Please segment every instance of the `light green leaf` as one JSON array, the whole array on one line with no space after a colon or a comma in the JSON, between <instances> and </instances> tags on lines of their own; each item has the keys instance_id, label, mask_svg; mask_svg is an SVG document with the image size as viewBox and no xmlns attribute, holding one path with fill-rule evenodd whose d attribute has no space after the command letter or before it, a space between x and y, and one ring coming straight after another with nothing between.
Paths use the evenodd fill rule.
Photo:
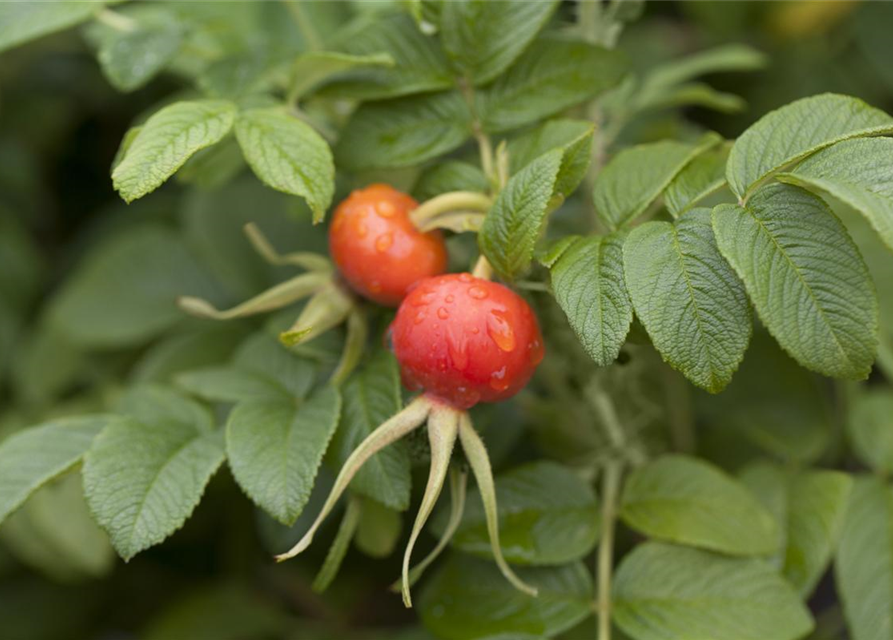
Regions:
<instances>
[{"instance_id":1,"label":"light green leaf","mask_svg":"<svg viewBox=\"0 0 893 640\"><path fill-rule=\"evenodd\" d=\"M332 442L331 452L335 464L339 469L356 447L376 428L399 411L401 406L399 371L393 355L384 349L378 349L367 361L364 367L350 377L343 387L343 409L340 424ZM404 510L409 507L411 481L410 472L410 458L404 442L396 442L376 454L360 469L350 485L350 489L397 510Z\"/></svg>"},{"instance_id":2,"label":"light green leaf","mask_svg":"<svg viewBox=\"0 0 893 640\"><path fill-rule=\"evenodd\" d=\"M698 208L689 211L674 223L654 221L639 226L630 233L623 246L626 283L637 316L643 323L655 347L669 364L680 371L694 384L713 393L721 391L730 381L744 355L751 335L750 307L742 284L718 250L711 226L710 209Z\"/></svg>"},{"instance_id":3,"label":"light green leaf","mask_svg":"<svg viewBox=\"0 0 893 640\"><path fill-rule=\"evenodd\" d=\"M598 538L600 516L595 496L591 488L569 469L552 462L540 461L519 466L496 477L496 489L498 504L500 545L507 561L524 565L559 565L583 558L592 550ZM493 558L482 502L477 492L471 492L461 523L451 543L461 550L480 557ZM442 530L446 522L437 521L438 529Z\"/></svg>"},{"instance_id":4,"label":"light green leaf","mask_svg":"<svg viewBox=\"0 0 893 640\"><path fill-rule=\"evenodd\" d=\"M236 402L268 399L281 400L287 397L282 387L261 375L229 366L216 366L184 372L177 376L176 383L188 392L206 400L222 402Z\"/></svg>"},{"instance_id":5,"label":"light green leaf","mask_svg":"<svg viewBox=\"0 0 893 640\"><path fill-rule=\"evenodd\" d=\"M233 363L236 367L262 376L279 385L286 395L300 399L306 397L315 382L315 366L309 359L299 356L293 351L283 346L279 340L263 331L248 338L239 347L234 357Z\"/></svg>"},{"instance_id":6,"label":"light green leaf","mask_svg":"<svg viewBox=\"0 0 893 640\"><path fill-rule=\"evenodd\" d=\"M574 237L557 260L550 267L552 288L558 304L565 313L574 332L587 352L599 366L606 366L616 359L629 331L633 316L633 312L623 273L623 235L612 234L607 236Z\"/></svg>"},{"instance_id":7,"label":"light green leaf","mask_svg":"<svg viewBox=\"0 0 893 640\"><path fill-rule=\"evenodd\" d=\"M220 141L232 128L236 113L236 106L230 102L218 100L179 101L163 108L148 119L136 135L123 159L113 170L112 176L114 187L125 201L129 203L155 190L180 168L193 154Z\"/></svg>"},{"instance_id":8,"label":"light green leaf","mask_svg":"<svg viewBox=\"0 0 893 640\"><path fill-rule=\"evenodd\" d=\"M861 391L848 403L847 434L850 442L857 456L876 472L886 475L893 473L893 393L885 389L866 389Z\"/></svg>"},{"instance_id":9,"label":"light green leaf","mask_svg":"<svg viewBox=\"0 0 893 640\"><path fill-rule=\"evenodd\" d=\"M508 131L552 115L597 96L618 84L626 72L627 62L622 54L582 42L555 38L540 38L533 43L510 68L489 87L478 94L479 109L485 130L493 134Z\"/></svg>"},{"instance_id":10,"label":"light green leaf","mask_svg":"<svg viewBox=\"0 0 893 640\"><path fill-rule=\"evenodd\" d=\"M835 581L843 606L852 640L890 640L893 636L893 489L878 478L861 478L856 481L848 506L835 561Z\"/></svg>"},{"instance_id":11,"label":"light green leaf","mask_svg":"<svg viewBox=\"0 0 893 640\"><path fill-rule=\"evenodd\" d=\"M183 318L175 303L177 297L185 294L214 299L220 299L218 288L177 235L164 228L155 226L135 226L95 248L80 267L74 271L51 304L50 317L53 324L64 335L77 345L85 347L122 347L141 343L157 335Z\"/></svg>"},{"instance_id":12,"label":"light green leaf","mask_svg":"<svg viewBox=\"0 0 893 640\"><path fill-rule=\"evenodd\" d=\"M772 173L823 148L846 139L893 132L893 118L856 98L828 93L798 100L767 114L750 127L736 140L728 160L726 176L733 192L740 198L747 198L760 181Z\"/></svg>"},{"instance_id":13,"label":"light green leaf","mask_svg":"<svg viewBox=\"0 0 893 640\"><path fill-rule=\"evenodd\" d=\"M677 217L726 185L725 172L726 162L731 148L731 144L723 144L699 155L680 171L667 187L664 196L666 207L673 216Z\"/></svg>"},{"instance_id":14,"label":"light green leaf","mask_svg":"<svg viewBox=\"0 0 893 640\"><path fill-rule=\"evenodd\" d=\"M614 620L622 630L637 640L763 640L798 640L814 628L811 615L792 588L769 564L761 560L728 558L713 553L658 543L646 543L638 547L621 562L614 583Z\"/></svg>"},{"instance_id":15,"label":"light green leaf","mask_svg":"<svg viewBox=\"0 0 893 640\"><path fill-rule=\"evenodd\" d=\"M86 0L82 2L8 2L0 3L0 52L17 46L26 42L75 25L87 20L105 4L107 0Z\"/></svg>"},{"instance_id":16,"label":"light green leaf","mask_svg":"<svg viewBox=\"0 0 893 640\"><path fill-rule=\"evenodd\" d=\"M421 175L412 190L414 197L421 202L441 194L456 191L486 192L489 186L486 176L477 166L465 162L454 160L447 160L432 167Z\"/></svg>"},{"instance_id":17,"label":"light green leaf","mask_svg":"<svg viewBox=\"0 0 893 640\"><path fill-rule=\"evenodd\" d=\"M587 121L563 119L549 121L530 132L511 141L508 146L510 165L510 172L514 174L540 156L554 149L561 149L563 153L561 166L559 170L554 191L563 198L567 198L576 188L585 176L591 159L592 135L594 131L593 123Z\"/></svg>"},{"instance_id":18,"label":"light green leaf","mask_svg":"<svg viewBox=\"0 0 893 640\"><path fill-rule=\"evenodd\" d=\"M844 141L818 152L801 163L790 172L778 176L779 180L807 188L826 192L854 208L864 215L888 247L893 251L893 138L868 138Z\"/></svg>"},{"instance_id":19,"label":"light green leaf","mask_svg":"<svg viewBox=\"0 0 893 640\"><path fill-rule=\"evenodd\" d=\"M359 68L323 88L322 95L369 100L389 98L450 88L455 83L446 57L436 40L422 33L408 16L400 14L367 16L356 21L339 36L333 46L345 53L357 56L388 55L393 61L393 66Z\"/></svg>"},{"instance_id":20,"label":"light green leaf","mask_svg":"<svg viewBox=\"0 0 893 640\"><path fill-rule=\"evenodd\" d=\"M112 86L121 91L128 92L135 90L145 85L157 75L176 55L183 41L183 29L174 15L167 13L153 20L139 20L131 30L119 30L108 27L101 37L101 44L97 56L103 72Z\"/></svg>"},{"instance_id":21,"label":"light green leaf","mask_svg":"<svg viewBox=\"0 0 893 640\"><path fill-rule=\"evenodd\" d=\"M627 224L643 213L651 203L655 201L677 175L697 156L718 144L721 139L715 134L707 133L697 143L686 143L668 140L629 147L616 155L597 176L593 192L593 198L597 213L609 228L614 230Z\"/></svg>"},{"instance_id":22,"label":"light green leaf","mask_svg":"<svg viewBox=\"0 0 893 640\"><path fill-rule=\"evenodd\" d=\"M227 136L220 143L202 150L193 155L178 172L174 178L179 182L196 186L204 189L216 189L225 185L230 182L245 168L246 164L240 147L234 137Z\"/></svg>"},{"instance_id":23,"label":"light green leaf","mask_svg":"<svg viewBox=\"0 0 893 640\"><path fill-rule=\"evenodd\" d=\"M199 405L160 387L134 391L124 399L121 409L132 416L111 422L95 440L85 459L83 471L85 492L92 514L110 536L113 547L127 561L139 552L164 540L182 526L197 505L207 483L224 459L222 432L212 430L213 423L210 414Z\"/></svg>"},{"instance_id":24,"label":"light green leaf","mask_svg":"<svg viewBox=\"0 0 893 640\"><path fill-rule=\"evenodd\" d=\"M486 216L478 237L478 243L483 253L500 276L510 280L527 270L532 260L534 247L545 225L549 202L553 194L563 155L561 149L556 149L541 156L512 177L504 189L499 194L493 206Z\"/></svg>"},{"instance_id":25,"label":"light green leaf","mask_svg":"<svg viewBox=\"0 0 893 640\"><path fill-rule=\"evenodd\" d=\"M713 228L720 251L741 278L762 321L781 346L804 366L829 376L860 379L868 375L877 350L878 338L878 306L871 278L858 250L841 223L822 200L801 188L774 183L757 191L745 206L721 205L713 209Z\"/></svg>"},{"instance_id":26,"label":"light green leaf","mask_svg":"<svg viewBox=\"0 0 893 640\"><path fill-rule=\"evenodd\" d=\"M326 386L299 404L288 400L258 400L240 403L230 414L226 429L226 446L229 463L236 481L255 503L284 524L291 524L300 514L308 499L324 453L338 421L341 401L336 388Z\"/></svg>"},{"instance_id":27,"label":"light green leaf","mask_svg":"<svg viewBox=\"0 0 893 640\"><path fill-rule=\"evenodd\" d=\"M356 111L343 131L335 151L340 164L356 170L362 169L409 166L434 158L455 149L471 136L471 117L465 102L459 93L451 91L397 100L366 103Z\"/></svg>"},{"instance_id":28,"label":"light green leaf","mask_svg":"<svg viewBox=\"0 0 893 640\"><path fill-rule=\"evenodd\" d=\"M458 0L443 3L440 19L440 30L443 47L459 75L469 79L475 85L483 85L494 79L520 55L550 18L559 3L555 0L500 0L496 2L488 0Z\"/></svg>"},{"instance_id":29,"label":"light green leaf","mask_svg":"<svg viewBox=\"0 0 893 640\"><path fill-rule=\"evenodd\" d=\"M582 563L546 568L525 568L517 570L520 578L538 589L538 597L532 597L517 590L507 582L494 563L453 553L432 579L425 584L420 599L419 613L426 628L445 640L466 640L506 638L521 640L536 640L554 637L591 614L592 582L588 572Z\"/></svg>"},{"instance_id":30,"label":"light green leaf","mask_svg":"<svg viewBox=\"0 0 893 640\"><path fill-rule=\"evenodd\" d=\"M39 487L78 464L96 436L110 420L111 416L86 416L54 420L14 434L0 443L0 523L21 505Z\"/></svg>"},{"instance_id":31,"label":"light green leaf","mask_svg":"<svg viewBox=\"0 0 893 640\"><path fill-rule=\"evenodd\" d=\"M758 502L744 486L712 465L695 458L679 455L666 455L636 469L628 478L622 497L620 515L629 526L649 536L673 542L700 547L733 555L769 555L779 548L779 529L771 514Z\"/></svg>"},{"instance_id":32,"label":"light green leaf","mask_svg":"<svg viewBox=\"0 0 893 640\"><path fill-rule=\"evenodd\" d=\"M322 51L310 51L302 54L292 63L291 72L292 79L289 95L295 98L299 98L307 94L320 85L353 70L368 68L390 68L395 66L394 60L388 53L380 53L364 55L354 55L340 52Z\"/></svg>"},{"instance_id":33,"label":"light green leaf","mask_svg":"<svg viewBox=\"0 0 893 640\"><path fill-rule=\"evenodd\" d=\"M278 108L251 109L240 114L236 122L236 135L248 163L263 183L277 190L304 198L313 212L314 223L322 221L334 194L334 165L330 149L324 139L308 125Z\"/></svg>"}]
</instances>

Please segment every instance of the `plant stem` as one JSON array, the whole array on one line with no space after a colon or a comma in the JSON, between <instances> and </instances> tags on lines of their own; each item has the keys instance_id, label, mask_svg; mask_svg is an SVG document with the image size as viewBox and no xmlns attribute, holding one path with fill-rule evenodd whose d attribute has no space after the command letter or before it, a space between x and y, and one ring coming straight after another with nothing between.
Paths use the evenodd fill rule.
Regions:
<instances>
[{"instance_id":1,"label":"plant stem","mask_svg":"<svg viewBox=\"0 0 893 640\"><path fill-rule=\"evenodd\" d=\"M315 29L304 11L301 0L286 0L285 3L291 14L298 28L305 40L309 50L314 51L319 51L322 47L322 42Z\"/></svg>"},{"instance_id":2,"label":"plant stem","mask_svg":"<svg viewBox=\"0 0 893 640\"><path fill-rule=\"evenodd\" d=\"M617 506L622 470L622 463L615 461L610 461L604 467L602 482L602 528L596 568L597 586L598 640L611 640L611 592L613 565L614 538Z\"/></svg>"},{"instance_id":3,"label":"plant stem","mask_svg":"<svg viewBox=\"0 0 893 640\"><path fill-rule=\"evenodd\" d=\"M131 18L120 13L107 8L104 8L96 12L95 17L101 23L111 28L121 32L131 32L137 29L138 25L136 21Z\"/></svg>"}]
</instances>

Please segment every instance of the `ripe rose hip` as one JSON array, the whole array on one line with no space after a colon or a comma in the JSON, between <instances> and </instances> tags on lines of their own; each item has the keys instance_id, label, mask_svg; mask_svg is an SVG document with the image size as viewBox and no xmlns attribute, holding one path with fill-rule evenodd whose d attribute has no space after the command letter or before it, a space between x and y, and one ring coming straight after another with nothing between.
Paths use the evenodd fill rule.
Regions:
<instances>
[{"instance_id":1,"label":"ripe rose hip","mask_svg":"<svg viewBox=\"0 0 893 640\"><path fill-rule=\"evenodd\" d=\"M404 299L391 326L391 341L400 366L404 384L411 390L423 390L457 408L467 409L479 402L495 402L511 397L526 385L544 353L541 334L536 318L527 302L507 287L463 273L438 276L421 281Z\"/></svg>"},{"instance_id":2,"label":"ripe rose hip","mask_svg":"<svg viewBox=\"0 0 893 640\"><path fill-rule=\"evenodd\" d=\"M422 233L412 223L408 215L418 204L413 198L385 184L373 184L363 189L355 191L337 207L329 231L330 253L341 274L353 289L365 297L383 305L397 306L412 285L422 279L443 273L447 263L447 253L440 231Z\"/></svg>"}]
</instances>

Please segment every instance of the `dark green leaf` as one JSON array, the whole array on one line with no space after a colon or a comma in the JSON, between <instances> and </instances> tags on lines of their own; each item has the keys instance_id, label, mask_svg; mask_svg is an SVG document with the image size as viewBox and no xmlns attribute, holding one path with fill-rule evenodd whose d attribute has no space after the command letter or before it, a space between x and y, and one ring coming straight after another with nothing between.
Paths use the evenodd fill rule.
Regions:
<instances>
[{"instance_id":1,"label":"dark green leaf","mask_svg":"<svg viewBox=\"0 0 893 640\"><path fill-rule=\"evenodd\" d=\"M542 155L554 149L561 149L563 153L562 162L558 174L554 191L563 198L567 198L573 192L583 179L589 167L591 156L593 125L588 121L561 119L549 121L530 132L511 141L508 146L511 174L515 173Z\"/></svg>"},{"instance_id":2,"label":"dark green leaf","mask_svg":"<svg viewBox=\"0 0 893 640\"><path fill-rule=\"evenodd\" d=\"M486 192L489 187L487 179L481 169L469 163L455 160L448 160L434 166L422 174L413 188L413 195L420 201L424 201L441 194L456 191L465 191Z\"/></svg>"},{"instance_id":3,"label":"dark green leaf","mask_svg":"<svg viewBox=\"0 0 893 640\"><path fill-rule=\"evenodd\" d=\"M106 3L106 0L86 0L82 2L5 2L0 5L0 52L45 35L70 27L87 20Z\"/></svg>"},{"instance_id":4,"label":"dark green leaf","mask_svg":"<svg viewBox=\"0 0 893 640\"><path fill-rule=\"evenodd\" d=\"M666 207L675 218L683 213L726 185L725 172L726 162L731 148L730 144L723 144L701 154L689 163L669 184L664 195Z\"/></svg>"},{"instance_id":5,"label":"dark green leaf","mask_svg":"<svg viewBox=\"0 0 893 640\"><path fill-rule=\"evenodd\" d=\"M885 389L868 389L861 392L854 397L848 408L847 425L847 433L856 455L876 472L887 475L893 472L893 393Z\"/></svg>"}]
</instances>

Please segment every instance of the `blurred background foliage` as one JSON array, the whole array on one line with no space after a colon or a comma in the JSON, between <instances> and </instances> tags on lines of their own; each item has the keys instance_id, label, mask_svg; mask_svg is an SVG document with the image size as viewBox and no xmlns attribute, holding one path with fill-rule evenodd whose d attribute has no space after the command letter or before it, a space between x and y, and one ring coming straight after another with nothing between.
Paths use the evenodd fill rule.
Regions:
<instances>
[{"instance_id":1,"label":"blurred background foliage","mask_svg":"<svg viewBox=\"0 0 893 640\"><path fill-rule=\"evenodd\" d=\"M108 171L126 129L159 104L187 92L198 61L216 48L244 53L244 68L217 69L223 92L252 77L253 53L285 58L304 48L301 33L280 3L180 3L177 10L208 28L191 35L171 71L135 91L120 93L104 78L92 49L102 38L101 28L74 29L35 41L0 55L0 438L49 417L101 408L129 382L167 380L178 371L227 360L252 325L214 327L184 317L168 303L177 295L190 292L227 304L280 280L283 274L255 257L240 233L245 222L257 221L280 249L325 250L324 229L309 225L309 212L296 200L264 188L237 159L222 153L195 160L169 186L129 207L113 193ZM376 558L376 540L349 552L344 569L324 598L310 588L326 549L322 544L296 562L274 567L269 554L295 535L254 509L227 473L219 473L193 517L175 537L123 564L90 518L72 475L42 490L0 529L0 636L12 639L325 639L330 638L415 640L430 637L387 587L399 572L397 557ZM628 25L618 43L642 73L682 55L729 43L748 44L765 53L768 64L759 71L710 75L711 87L744 98L719 111L696 107L647 111L619 131L620 144L686 136L695 127L712 129L731 139L764 113L800 97L830 91L856 96L893 113L893 2L821 2L650 2L639 20ZM693 392L657 359L635 358L637 371L614 367L607 387L652 398L652 409L625 418L641 427L643 447L651 447L651 425L696 420L698 452L735 472L761 453L794 463L824 462L840 468L856 468L842 435L848 411L884 412L889 392L880 372L865 385L835 384L801 369L758 332L733 385L719 397ZM519 405L486 409L492 422L508 411L516 428L488 431L497 468L545 454L571 464L611 454L595 431L580 433L580 415L554 416L554 406L530 394ZM840 209L875 276L886 326L880 369L893 375L893 263L863 221ZM816 638L842 638L836 595L824 584L811 602L819 622ZM323 30L334 30L350 11L376 11L382 3L322 3L314 18ZM539 386L552 394L581 383L572 376L575 346L566 347L568 361L553 362ZM591 619L561 639L592 638ZM568 346L574 339L556 330L549 344ZM656 387L685 397L668 403L653 392ZM519 441L522 428L531 428L537 441ZM623 550L635 541L628 532L619 542ZM626 349L651 351L633 339ZM645 407L649 402L616 403L620 406ZM313 345L326 358L326 342ZM582 406L582 421L593 411Z\"/></svg>"}]
</instances>

